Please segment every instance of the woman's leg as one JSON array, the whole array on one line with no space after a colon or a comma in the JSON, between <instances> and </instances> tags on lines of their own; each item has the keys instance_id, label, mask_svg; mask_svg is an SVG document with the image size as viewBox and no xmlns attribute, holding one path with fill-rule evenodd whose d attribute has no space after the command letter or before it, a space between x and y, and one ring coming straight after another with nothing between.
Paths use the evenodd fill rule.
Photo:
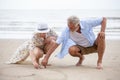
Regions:
<instances>
[{"instance_id":1,"label":"woman's leg","mask_svg":"<svg viewBox=\"0 0 120 80\"><path fill-rule=\"evenodd\" d=\"M44 52L39 48L38 47L34 48L31 52L30 50L30 56L33 64L36 69L40 68L39 67L39 60L43 55Z\"/></svg>"},{"instance_id":2,"label":"woman's leg","mask_svg":"<svg viewBox=\"0 0 120 80\"><path fill-rule=\"evenodd\" d=\"M56 38L57 37L49 37L45 40L45 44L44 51L46 54L47 52L50 48L53 43L55 42Z\"/></svg>"},{"instance_id":3,"label":"woman's leg","mask_svg":"<svg viewBox=\"0 0 120 80\"><path fill-rule=\"evenodd\" d=\"M55 43L56 37L49 37L45 40L46 42L46 43L44 47L44 53L46 54L53 44ZM47 66L50 66L52 64L47 64Z\"/></svg>"}]
</instances>

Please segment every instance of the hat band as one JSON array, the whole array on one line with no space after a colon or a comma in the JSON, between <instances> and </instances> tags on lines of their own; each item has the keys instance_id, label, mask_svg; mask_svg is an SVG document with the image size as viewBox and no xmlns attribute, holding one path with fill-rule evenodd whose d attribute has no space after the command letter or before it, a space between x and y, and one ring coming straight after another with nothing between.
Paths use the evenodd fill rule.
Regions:
<instances>
[{"instance_id":1,"label":"hat band","mask_svg":"<svg viewBox=\"0 0 120 80\"><path fill-rule=\"evenodd\" d=\"M48 28L43 28L45 29L37 29L40 30L48 30Z\"/></svg>"}]
</instances>

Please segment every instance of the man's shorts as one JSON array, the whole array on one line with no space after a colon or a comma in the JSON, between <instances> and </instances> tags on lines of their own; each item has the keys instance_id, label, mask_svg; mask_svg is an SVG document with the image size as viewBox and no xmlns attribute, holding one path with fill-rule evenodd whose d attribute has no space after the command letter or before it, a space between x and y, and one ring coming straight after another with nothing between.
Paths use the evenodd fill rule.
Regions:
<instances>
[{"instance_id":1,"label":"man's shorts","mask_svg":"<svg viewBox=\"0 0 120 80\"><path fill-rule=\"evenodd\" d=\"M75 45L80 49L80 53L83 55L85 55L97 52L97 45L95 43L93 46L87 47L83 47L79 45Z\"/></svg>"}]
</instances>

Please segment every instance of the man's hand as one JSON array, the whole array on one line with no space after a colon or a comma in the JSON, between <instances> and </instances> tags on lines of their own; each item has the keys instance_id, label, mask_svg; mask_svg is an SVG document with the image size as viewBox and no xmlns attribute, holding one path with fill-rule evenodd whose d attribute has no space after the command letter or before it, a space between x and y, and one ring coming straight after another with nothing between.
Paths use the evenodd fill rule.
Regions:
<instances>
[{"instance_id":1,"label":"man's hand","mask_svg":"<svg viewBox=\"0 0 120 80\"><path fill-rule=\"evenodd\" d=\"M41 63L44 67L45 68L46 68L48 61L48 60L44 58Z\"/></svg>"},{"instance_id":2,"label":"man's hand","mask_svg":"<svg viewBox=\"0 0 120 80\"><path fill-rule=\"evenodd\" d=\"M105 37L105 32L100 32L99 35L101 39L104 39Z\"/></svg>"}]
</instances>

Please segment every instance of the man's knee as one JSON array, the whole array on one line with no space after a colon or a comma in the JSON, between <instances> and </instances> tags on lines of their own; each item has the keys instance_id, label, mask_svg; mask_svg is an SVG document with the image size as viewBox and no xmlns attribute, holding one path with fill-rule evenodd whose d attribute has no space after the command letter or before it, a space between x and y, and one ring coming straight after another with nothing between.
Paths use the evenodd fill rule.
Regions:
<instances>
[{"instance_id":1,"label":"man's knee","mask_svg":"<svg viewBox=\"0 0 120 80\"><path fill-rule=\"evenodd\" d=\"M69 52L71 56L76 56L76 52L77 50L75 46L71 46L69 49Z\"/></svg>"},{"instance_id":2,"label":"man's knee","mask_svg":"<svg viewBox=\"0 0 120 80\"><path fill-rule=\"evenodd\" d=\"M98 35L98 40L101 40L99 41L104 40L105 40L105 34L101 34L103 35L101 36L100 32Z\"/></svg>"},{"instance_id":3,"label":"man's knee","mask_svg":"<svg viewBox=\"0 0 120 80\"><path fill-rule=\"evenodd\" d=\"M101 34L99 33L95 42L97 46L99 44L105 43L105 34L101 36Z\"/></svg>"}]
</instances>

